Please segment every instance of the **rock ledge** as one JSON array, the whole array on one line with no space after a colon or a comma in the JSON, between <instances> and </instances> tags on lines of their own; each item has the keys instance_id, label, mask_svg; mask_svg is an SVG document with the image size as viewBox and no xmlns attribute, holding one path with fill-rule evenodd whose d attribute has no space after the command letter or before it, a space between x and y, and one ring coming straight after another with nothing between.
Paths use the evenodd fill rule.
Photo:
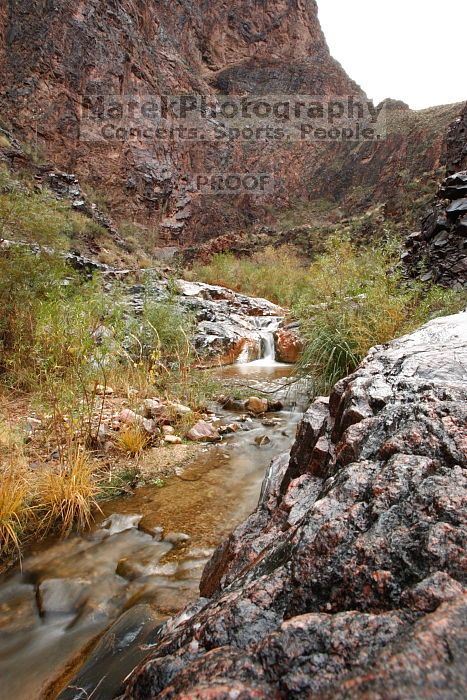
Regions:
<instances>
[{"instance_id":1,"label":"rock ledge","mask_svg":"<svg viewBox=\"0 0 467 700\"><path fill-rule=\"evenodd\" d=\"M164 626L150 656L131 676L123 698L316 698L323 699L460 698L467 679L466 648L467 599L465 586L467 410L467 317L466 313L434 320L415 333L372 351L357 372L337 385L329 399L318 399L305 414L292 454L277 458L266 475L259 507L218 550L205 571L202 584L203 599Z\"/></svg>"}]
</instances>

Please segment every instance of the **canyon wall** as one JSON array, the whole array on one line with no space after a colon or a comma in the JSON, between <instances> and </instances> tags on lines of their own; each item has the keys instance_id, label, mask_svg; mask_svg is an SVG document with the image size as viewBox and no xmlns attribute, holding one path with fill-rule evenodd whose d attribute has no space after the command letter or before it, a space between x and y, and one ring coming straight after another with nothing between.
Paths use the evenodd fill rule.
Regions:
<instances>
[{"instance_id":1,"label":"canyon wall","mask_svg":"<svg viewBox=\"0 0 467 700\"><path fill-rule=\"evenodd\" d=\"M442 286L463 289L467 288L467 104L460 115L453 123L448 133L446 155L446 162L448 177L444 180L432 207L423 219L421 229L410 234L406 240L406 249L402 256L403 261L410 275L425 281L433 281Z\"/></svg>"},{"instance_id":2,"label":"canyon wall","mask_svg":"<svg viewBox=\"0 0 467 700\"><path fill-rule=\"evenodd\" d=\"M90 141L83 137L81 114L83 99L103 95L129 96L197 94L214 97L219 94L260 95L270 94L347 95L366 96L331 56L319 24L317 4L312 0L213 1L71 0L9 0L0 7L0 121L27 145L33 157L70 172L76 172L85 185L104 194L117 221L134 220L159 230L161 243L193 244L232 230L243 230L254 222L271 220L271 210L287 208L299 201L322 197L351 205L358 190L358 205L367 206L375 201L397 200L411 178L434 172L444 160L446 128L460 110L453 106L420 114L390 103L390 136L382 142L357 144L248 142L173 142L135 138L118 141ZM193 173L264 172L274 175L274 190L265 197L247 194L214 197L190 191L185 182Z\"/></svg>"}]
</instances>

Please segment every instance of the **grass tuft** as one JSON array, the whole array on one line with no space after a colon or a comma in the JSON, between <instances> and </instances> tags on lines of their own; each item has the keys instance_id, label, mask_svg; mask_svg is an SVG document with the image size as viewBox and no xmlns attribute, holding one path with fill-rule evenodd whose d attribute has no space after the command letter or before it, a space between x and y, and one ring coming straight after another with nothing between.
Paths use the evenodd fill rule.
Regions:
<instances>
[{"instance_id":1,"label":"grass tuft","mask_svg":"<svg viewBox=\"0 0 467 700\"><path fill-rule=\"evenodd\" d=\"M413 330L437 315L454 313L462 309L466 302L466 294L404 280L398 265L399 258L396 244L357 248L347 240L334 238L329 241L327 251L310 265L308 287L293 309L294 315L301 320L301 331L304 338L304 349L298 371L313 378L316 391L328 392L336 381L353 372L373 346L383 344Z\"/></svg>"},{"instance_id":2,"label":"grass tuft","mask_svg":"<svg viewBox=\"0 0 467 700\"><path fill-rule=\"evenodd\" d=\"M41 526L46 533L57 527L62 535L68 534L74 526L83 529L91 525L93 508L97 507L96 498L98 491L98 487L94 480L92 468L89 457L81 446L73 445L69 449L67 463L63 465L55 472L51 471L45 472L40 476L37 488L39 511L42 515Z\"/></svg>"},{"instance_id":3,"label":"grass tuft","mask_svg":"<svg viewBox=\"0 0 467 700\"><path fill-rule=\"evenodd\" d=\"M133 456L137 456L147 447L150 442L150 437L137 425L130 425L123 428L120 432L117 439L117 445L120 450Z\"/></svg>"},{"instance_id":4,"label":"grass tuft","mask_svg":"<svg viewBox=\"0 0 467 700\"><path fill-rule=\"evenodd\" d=\"M28 486L26 481L23 476L18 474L17 470L12 467L8 467L0 473L0 556L6 556L14 550L20 551L23 530L27 519L31 511L28 502Z\"/></svg>"}]
</instances>

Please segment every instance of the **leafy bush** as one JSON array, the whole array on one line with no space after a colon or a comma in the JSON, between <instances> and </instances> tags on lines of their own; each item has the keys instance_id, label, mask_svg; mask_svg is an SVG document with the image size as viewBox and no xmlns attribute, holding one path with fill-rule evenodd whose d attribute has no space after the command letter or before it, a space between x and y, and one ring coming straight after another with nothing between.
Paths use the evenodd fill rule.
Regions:
<instances>
[{"instance_id":1,"label":"leafy bush","mask_svg":"<svg viewBox=\"0 0 467 700\"><path fill-rule=\"evenodd\" d=\"M26 248L12 248L0 257L0 303L4 312L0 320L0 375L2 380L10 386L29 391L60 379L70 383L70 390L75 388L78 375L85 380L84 369L90 366L94 345L93 333L101 322L105 312L105 300L97 285L79 279L57 256L51 255L36 256Z\"/></svg>"},{"instance_id":2,"label":"leafy bush","mask_svg":"<svg viewBox=\"0 0 467 700\"><path fill-rule=\"evenodd\" d=\"M330 239L327 252L316 259L309 269L308 287L293 309L296 318L300 318L305 347L299 366L300 372L313 376L318 391L328 391L336 381L352 372L373 346L386 343L394 338L412 330L436 315L455 312L461 309L465 303L465 295L435 287L427 287L417 283L408 284L403 279L397 267L398 260L397 249L394 244L379 248L355 248L348 240Z\"/></svg>"}]
</instances>

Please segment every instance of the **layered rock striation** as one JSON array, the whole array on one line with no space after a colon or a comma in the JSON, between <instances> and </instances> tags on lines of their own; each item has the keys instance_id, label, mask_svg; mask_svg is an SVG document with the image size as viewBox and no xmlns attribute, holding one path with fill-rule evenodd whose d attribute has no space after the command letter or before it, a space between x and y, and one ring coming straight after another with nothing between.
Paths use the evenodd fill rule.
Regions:
<instances>
[{"instance_id":1,"label":"layered rock striation","mask_svg":"<svg viewBox=\"0 0 467 700\"><path fill-rule=\"evenodd\" d=\"M329 399L317 399L306 413L291 454L276 459L266 476L258 509L219 549L205 571L200 589L204 598L162 628L145 662L132 674L123 697L127 700L153 698L362 698L460 698L466 682L466 620L467 614L465 545L467 532L466 427L467 421L467 317L466 313L434 320L415 333L373 350L356 373L337 384Z\"/></svg>"}]
</instances>

